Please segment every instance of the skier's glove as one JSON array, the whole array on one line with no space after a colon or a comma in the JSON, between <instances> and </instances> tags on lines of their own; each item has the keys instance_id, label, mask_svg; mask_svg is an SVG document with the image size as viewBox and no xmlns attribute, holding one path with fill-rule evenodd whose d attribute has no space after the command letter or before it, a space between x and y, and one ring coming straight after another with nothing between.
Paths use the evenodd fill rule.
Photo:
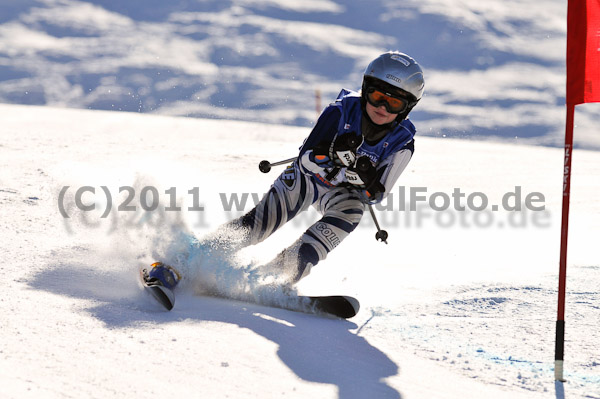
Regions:
<instances>
[{"instance_id":1,"label":"skier's glove","mask_svg":"<svg viewBox=\"0 0 600 399\"><path fill-rule=\"evenodd\" d=\"M347 167L355 163L356 157L356 151L363 141L362 135L358 135L354 133L347 133L337 137L331 142L321 142L314 148L309 160L323 168L342 167Z\"/></svg>"},{"instance_id":2,"label":"skier's glove","mask_svg":"<svg viewBox=\"0 0 600 399\"><path fill-rule=\"evenodd\" d=\"M331 168L335 166L334 163L329 156L324 154L317 148L310 152L309 156L309 160L321 168L325 169L327 168Z\"/></svg>"},{"instance_id":3,"label":"skier's glove","mask_svg":"<svg viewBox=\"0 0 600 399\"><path fill-rule=\"evenodd\" d=\"M364 190L367 198L372 199L379 197L385 191L385 187L383 185L377 178L377 171L367 156L360 156L353 165L347 168L345 173L347 182L357 188Z\"/></svg>"},{"instance_id":4,"label":"skier's glove","mask_svg":"<svg viewBox=\"0 0 600 399\"><path fill-rule=\"evenodd\" d=\"M363 136L350 132L337 137L332 144L330 157L332 158L336 166L344 167L348 167L354 164L356 160L356 151L363 141Z\"/></svg>"}]
</instances>

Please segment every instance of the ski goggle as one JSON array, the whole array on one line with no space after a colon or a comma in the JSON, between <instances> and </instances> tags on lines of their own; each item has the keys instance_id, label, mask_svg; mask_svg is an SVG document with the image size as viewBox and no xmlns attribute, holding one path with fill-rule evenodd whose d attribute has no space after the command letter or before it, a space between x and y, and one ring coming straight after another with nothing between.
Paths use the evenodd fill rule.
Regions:
<instances>
[{"instance_id":1,"label":"ski goggle","mask_svg":"<svg viewBox=\"0 0 600 399\"><path fill-rule=\"evenodd\" d=\"M379 89L372 86L367 88L367 93L366 97L368 102L373 106L378 107L384 105L386 109L389 113L396 114L400 113L406 109L408 105L408 101L405 99L400 97L394 96Z\"/></svg>"}]
</instances>

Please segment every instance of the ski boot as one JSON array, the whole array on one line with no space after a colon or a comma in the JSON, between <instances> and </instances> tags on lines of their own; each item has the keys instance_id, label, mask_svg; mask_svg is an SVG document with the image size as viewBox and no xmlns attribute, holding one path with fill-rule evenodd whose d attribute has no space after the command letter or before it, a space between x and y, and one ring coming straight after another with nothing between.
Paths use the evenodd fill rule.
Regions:
<instances>
[{"instance_id":1,"label":"ski boot","mask_svg":"<svg viewBox=\"0 0 600 399\"><path fill-rule=\"evenodd\" d=\"M172 290L175 288L181 279L181 274L174 268L172 266L166 265L161 262L156 262L151 265L151 270L143 269L142 273L144 281L147 286L159 285Z\"/></svg>"}]
</instances>

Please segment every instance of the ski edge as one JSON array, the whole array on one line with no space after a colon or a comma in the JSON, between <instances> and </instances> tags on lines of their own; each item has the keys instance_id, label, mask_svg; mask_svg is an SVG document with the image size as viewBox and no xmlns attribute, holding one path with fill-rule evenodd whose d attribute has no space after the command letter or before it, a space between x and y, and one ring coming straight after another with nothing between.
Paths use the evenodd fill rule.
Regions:
<instances>
[{"instance_id":1,"label":"ski edge","mask_svg":"<svg viewBox=\"0 0 600 399\"><path fill-rule=\"evenodd\" d=\"M146 286L146 288L157 301L168 311L172 310L174 306L175 302L175 297L173 291L165 287L156 285L157 286Z\"/></svg>"}]
</instances>

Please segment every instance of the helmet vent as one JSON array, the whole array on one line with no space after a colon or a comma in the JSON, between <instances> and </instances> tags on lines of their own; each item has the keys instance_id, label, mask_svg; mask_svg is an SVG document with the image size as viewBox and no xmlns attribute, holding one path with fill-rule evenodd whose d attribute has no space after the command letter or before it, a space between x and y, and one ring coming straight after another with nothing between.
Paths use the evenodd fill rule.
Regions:
<instances>
[{"instance_id":1,"label":"helmet vent","mask_svg":"<svg viewBox=\"0 0 600 399\"><path fill-rule=\"evenodd\" d=\"M398 54L392 54L390 57L390 59L400 62L406 66L408 67L410 65L410 61L409 61L400 55Z\"/></svg>"}]
</instances>

